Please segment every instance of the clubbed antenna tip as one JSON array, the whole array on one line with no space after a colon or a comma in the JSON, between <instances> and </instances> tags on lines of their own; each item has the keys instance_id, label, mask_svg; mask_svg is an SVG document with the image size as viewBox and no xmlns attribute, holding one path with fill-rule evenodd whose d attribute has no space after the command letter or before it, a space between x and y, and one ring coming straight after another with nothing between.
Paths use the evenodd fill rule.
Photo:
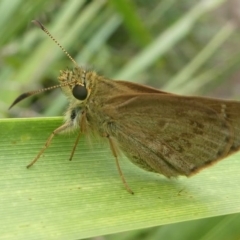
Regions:
<instances>
[{"instance_id":1,"label":"clubbed antenna tip","mask_svg":"<svg viewBox=\"0 0 240 240\"><path fill-rule=\"evenodd\" d=\"M17 97L14 101L9 108L10 109L15 105L26 98L30 96L34 95L47 91L52 90L57 88L66 86L71 84L74 82L69 81L71 82L68 82L61 84L53 86L50 87L37 90L24 93Z\"/></svg>"},{"instance_id":2,"label":"clubbed antenna tip","mask_svg":"<svg viewBox=\"0 0 240 240\"><path fill-rule=\"evenodd\" d=\"M15 105L19 102L28 97L32 95L32 93L30 92L26 92L28 93L24 93L17 97L14 101L9 108L9 110Z\"/></svg>"},{"instance_id":3,"label":"clubbed antenna tip","mask_svg":"<svg viewBox=\"0 0 240 240\"><path fill-rule=\"evenodd\" d=\"M32 20L31 22L33 23L44 31L45 28L44 27L38 20Z\"/></svg>"}]
</instances>

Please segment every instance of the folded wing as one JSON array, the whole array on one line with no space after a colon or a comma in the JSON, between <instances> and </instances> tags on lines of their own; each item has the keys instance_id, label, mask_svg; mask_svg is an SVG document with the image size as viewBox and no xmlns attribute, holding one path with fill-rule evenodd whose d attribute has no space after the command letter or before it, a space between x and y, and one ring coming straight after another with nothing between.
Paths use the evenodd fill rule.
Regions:
<instances>
[{"instance_id":1,"label":"folded wing","mask_svg":"<svg viewBox=\"0 0 240 240\"><path fill-rule=\"evenodd\" d=\"M119 146L131 161L142 168L146 170L159 173L168 177L180 175L184 175L188 176L238 150L240 143L240 121L237 117L240 110L240 103L197 97L184 97L175 95L147 93L145 94L119 96L111 99L111 104L102 110L113 120L108 125L109 134L115 138Z\"/></svg>"}]
</instances>

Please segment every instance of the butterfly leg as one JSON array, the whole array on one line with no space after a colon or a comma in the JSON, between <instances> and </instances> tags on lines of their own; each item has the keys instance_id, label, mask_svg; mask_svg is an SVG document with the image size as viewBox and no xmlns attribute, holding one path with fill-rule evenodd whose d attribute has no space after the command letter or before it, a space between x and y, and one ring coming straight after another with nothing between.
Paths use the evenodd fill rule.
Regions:
<instances>
[{"instance_id":1,"label":"butterfly leg","mask_svg":"<svg viewBox=\"0 0 240 240\"><path fill-rule=\"evenodd\" d=\"M122 171L118 160L117 147L116 147L114 142L112 138L108 135L106 137L108 138L111 150L116 162L117 168L122 181L126 189L130 194L134 194L134 193L128 185L125 179Z\"/></svg>"},{"instance_id":2,"label":"butterfly leg","mask_svg":"<svg viewBox=\"0 0 240 240\"><path fill-rule=\"evenodd\" d=\"M40 151L36 157L35 157L31 163L27 165L27 168L31 167L40 157L43 153L49 146L52 140L55 135L60 133L67 129L67 128L71 126L69 124L65 124L61 126L54 130L47 140L44 146Z\"/></svg>"},{"instance_id":3,"label":"butterfly leg","mask_svg":"<svg viewBox=\"0 0 240 240\"><path fill-rule=\"evenodd\" d=\"M71 152L71 154L69 160L71 161L75 152L77 146L81 135L82 133L86 133L87 131L87 127L86 112L82 112L81 118L79 124L80 130L79 132L73 148Z\"/></svg>"},{"instance_id":4,"label":"butterfly leg","mask_svg":"<svg viewBox=\"0 0 240 240\"><path fill-rule=\"evenodd\" d=\"M77 146L81 135L81 131L79 131L78 135L73 148L71 152L71 154L69 159L71 162L72 159Z\"/></svg>"}]
</instances>

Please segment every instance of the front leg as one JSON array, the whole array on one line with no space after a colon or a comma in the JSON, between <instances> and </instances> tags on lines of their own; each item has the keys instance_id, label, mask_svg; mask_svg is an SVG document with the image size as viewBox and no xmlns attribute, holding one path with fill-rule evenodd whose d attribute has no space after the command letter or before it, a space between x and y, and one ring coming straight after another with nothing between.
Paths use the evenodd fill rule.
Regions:
<instances>
[{"instance_id":1,"label":"front leg","mask_svg":"<svg viewBox=\"0 0 240 240\"><path fill-rule=\"evenodd\" d=\"M40 157L43 153L49 146L52 140L55 135L60 133L73 126L71 125L73 124L66 123L54 130L47 140L44 146L40 151L38 154L31 163L27 165L27 168L30 168Z\"/></svg>"},{"instance_id":2,"label":"front leg","mask_svg":"<svg viewBox=\"0 0 240 240\"><path fill-rule=\"evenodd\" d=\"M79 132L73 148L71 152L71 154L69 160L71 161L75 152L77 146L80 139L80 137L82 133L86 133L87 131L87 124L86 113L87 112L83 111L80 118L79 123L80 130Z\"/></svg>"}]
</instances>

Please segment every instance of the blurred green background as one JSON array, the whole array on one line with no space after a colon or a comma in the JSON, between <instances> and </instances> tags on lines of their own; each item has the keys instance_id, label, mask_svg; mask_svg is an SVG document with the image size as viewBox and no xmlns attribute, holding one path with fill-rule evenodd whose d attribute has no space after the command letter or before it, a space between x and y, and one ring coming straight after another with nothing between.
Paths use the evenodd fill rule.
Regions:
<instances>
[{"instance_id":1,"label":"blurred green background","mask_svg":"<svg viewBox=\"0 0 240 240\"><path fill-rule=\"evenodd\" d=\"M10 117L53 116L62 115L67 103L60 90L45 93L31 98L14 107L9 113L7 109L15 97L24 92L56 84L60 69L70 68L74 65L53 42L39 29L31 23L32 19L39 19L69 52L80 65L95 70L99 73L113 79L119 79L142 83L180 94L201 95L237 99L239 91L238 74L240 63L239 31L237 30L238 20L236 10L238 1L230 1L218 0L204 1L186 0L182 1L170 0L160 1L156 0L148 1L139 0L131 1L124 0L96 1L71 0L67 1L42 1L1 0L0 5L0 27L1 31L0 46L1 62L0 80L1 84L0 93L0 118Z\"/></svg>"},{"instance_id":2,"label":"blurred green background","mask_svg":"<svg viewBox=\"0 0 240 240\"><path fill-rule=\"evenodd\" d=\"M39 19L81 66L92 69L109 78L125 80L146 84L158 88L180 94L193 95L201 95L231 99L239 99L240 86L239 82L240 56L239 32L238 27L240 20L237 10L240 6L240 0L213 0L209 1L185 0L153 0L149 1L139 0L97 0L93 1L73 0L64 1L58 0L46 1L38 0L34 1L26 0L0 0L0 27L1 31L0 46L0 114L1 118L47 116L61 116L67 105L67 101L59 89L41 94L25 100L8 112L8 107L17 96L24 92L57 84L58 70L74 67L71 62L51 39L39 29L31 23L32 19ZM140 230L102 237L96 239L230 239L240 239L233 235L229 238L224 238L235 231L240 224L239 214L176 224L145 230Z\"/></svg>"}]
</instances>

